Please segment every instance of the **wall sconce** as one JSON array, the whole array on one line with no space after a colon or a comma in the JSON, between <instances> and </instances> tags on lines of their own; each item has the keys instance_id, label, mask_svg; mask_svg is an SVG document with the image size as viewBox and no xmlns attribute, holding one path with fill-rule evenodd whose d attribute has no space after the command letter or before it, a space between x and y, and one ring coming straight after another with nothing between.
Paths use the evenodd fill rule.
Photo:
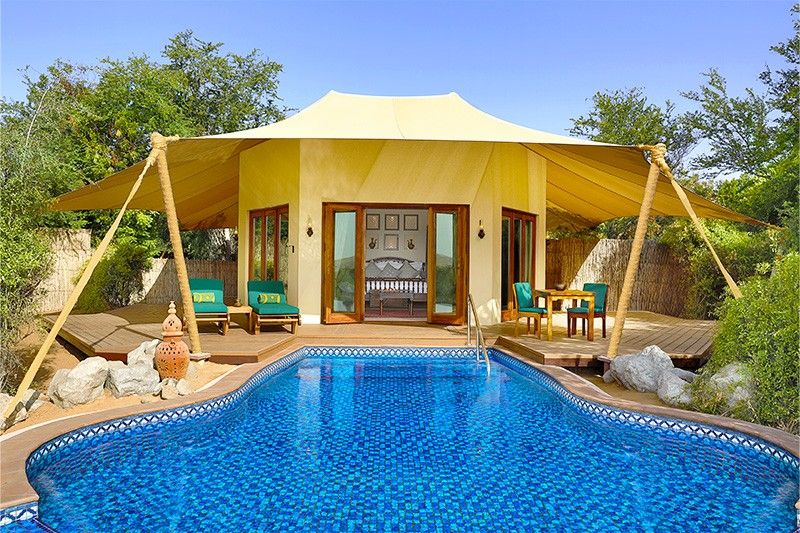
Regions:
<instances>
[{"instance_id":1,"label":"wall sconce","mask_svg":"<svg viewBox=\"0 0 800 533\"><path fill-rule=\"evenodd\" d=\"M309 237L313 236L314 230L313 232L312 224L312 220L310 216L307 219L307 228L306 232L308 236Z\"/></svg>"},{"instance_id":2,"label":"wall sconce","mask_svg":"<svg viewBox=\"0 0 800 533\"><path fill-rule=\"evenodd\" d=\"M373 249L376 247L377 243L376 239L373 236L368 244L369 249Z\"/></svg>"},{"instance_id":3,"label":"wall sconce","mask_svg":"<svg viewBox=\"0 0 800 533\"><path fill-rule=\"evenodd\" d=\"M415 245L412 238L407 241L407 245L408 249L413 250L415 247Z\"/></svg>"},{"instance_id":4,"label":"wall sconce","mask_svg":"<svg viewBox=\"0 0 800 533\"><path fill-rule=\"evenodd\" d=\"M479 230L477 236L478 234L479 239L483 239L485 236L485 232L482 224L482 220L479 220Z\"/></svg>"}]
</instances>

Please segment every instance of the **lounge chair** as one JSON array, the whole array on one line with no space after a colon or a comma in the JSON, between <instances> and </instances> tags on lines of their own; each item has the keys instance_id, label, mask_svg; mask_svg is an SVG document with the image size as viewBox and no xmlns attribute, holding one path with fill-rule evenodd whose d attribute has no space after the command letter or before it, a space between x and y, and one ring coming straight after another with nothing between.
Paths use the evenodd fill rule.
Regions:
<instances>
[{"instance_id":1,"label":"lounge chair","mask_svg":"<svg viewBox=\"0 0 800 533\"><path fill-rule=\"evenodd\" d=\"M606 338L606 312L608 285L603 283L584 283L583 290L595 293L594 310L594 319L602 318L602 337ZM588 301L582 299L580 307L574 307L567 309L567 316L568 336L571 336L577 332L577 320L580 319L582 327L582 335L586 335L586 323L588 320ZM592 323L589 327L593 327Z\"/></svg>"},{"instance_id":2,"label":"lounge chair","mask_svg":"<svg viewBox=\"0 0 800 533\"><path fill-rule=\"evenodd\" d=\"M253 310L251 314L250 322L254 334L258 335L262 324L289 324L291 328L291 333L296 335L296 329L300 321L300 313L298 308L287 304L283 281L277 280L252 280L247 283L248 291L248 304Z\"/></svg>"},{"instance_id":3,"label":"lounge chair","mask_svg":"<svg viewBox=\"0 0 800 533\"><path fill-rule=\"evenodd\" d=\"M224 285L222 280L218 279L194 278L190 278L189 281L195 315L197 323L204 322L216 323L221 331L222 335L226 335L229 328L229 316L227 306L223 303Z\"/></svg>"},{"instance_id":4,"label":"lounge chair","mask_svg":"<svg viewBox=\"0 0 800 533\"><path fill-rule=\"evenodd\" d=\"M514 336L518 336L519 319L523 317L527 318L527 334L530 334L530 319L534 317L535 325L535 332L541 340L541 321L544 316L550 321L546 308L536 306L538 297L534 296L529 282L516 282L514 285L513 299L516 313Z\"/></svg>"}]
</instances>

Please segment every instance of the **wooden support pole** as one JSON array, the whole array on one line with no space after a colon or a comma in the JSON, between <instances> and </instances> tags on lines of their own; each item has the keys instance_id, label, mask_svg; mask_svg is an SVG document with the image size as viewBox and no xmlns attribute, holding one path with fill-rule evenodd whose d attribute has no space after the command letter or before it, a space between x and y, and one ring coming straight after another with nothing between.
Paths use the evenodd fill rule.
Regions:
<instances>
[{"instance_id":1,"label":"wooden support pole","mask_svg":"<svg viewBox=\"0 0 800 533\"><path fill-rule=\"evenodd\" d=\"M194 311L192 297L189 285L188 272L182 246L180 231L172 189L169 174L166 154L168 141L177 140L177 137L165 137L155 131L151 136L151 145L158 148L156 161L171 244L173 249L174 258L181 296L183 311L187 324L191 348L193 353L202 353L198 328Z\"/></svg>"},{"instance_id":2,"label":"wooden support pole","mask_svg":"<svg viewBox=\"0 0 800 533\"><path fill-rule=\"evenodd\" d=\"M641 147L651 152L651 162L631 250L625 273L615 317L615 321L609 342L607 354L611 359L617 355L627 313L638 270L641 254L645 239L650 211L652 206L660 171L656 158L664 155L666 148L664 144L660 144L653 146Z\"/></svg>"},{"instance_id":3,"label":"wooden support pole","mask_svg":"<svg viewBox=\"0 0 800 533\"><path fill-rule=\"evenodd\" d=\"M130 191L117 216L93 254L90 258L75 287L70 294L64 306L38 351L22 380L13 399L2 414L2 421L8 423L20 404L25 393L33 381L45 357L60 331L95 269L105 253L120 224L125 211L137 192L147 171L155 162L159 151L157 147L153 146L142 171L132 186Z\"/></svg>"}]
</instances>

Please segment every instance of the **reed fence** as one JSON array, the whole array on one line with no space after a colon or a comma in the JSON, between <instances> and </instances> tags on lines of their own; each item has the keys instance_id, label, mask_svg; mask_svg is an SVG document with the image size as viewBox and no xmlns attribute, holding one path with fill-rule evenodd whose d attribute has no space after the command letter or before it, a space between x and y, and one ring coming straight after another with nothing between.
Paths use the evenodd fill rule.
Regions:
<instances>
[{"instance_id":1,"label":"reed fence","mask_svg":"<svg viewBox=\"0 0 800 533\"><path fill-rule=\"evenodd\" d=\"M616 308L631 247L633 241L618 239L587 240L583 239L560 239L547 241L546 258L546 287L553 287L558 283L564 283L569 288L581 288L585 282L600 282L609 284L608 310ZM687 272L671 249L664 245L653 241L647 241L644 246L630 305L631 310L649 311L674 316L681 316L684 309L688 292Z\"/></svg>"}]
</instances>

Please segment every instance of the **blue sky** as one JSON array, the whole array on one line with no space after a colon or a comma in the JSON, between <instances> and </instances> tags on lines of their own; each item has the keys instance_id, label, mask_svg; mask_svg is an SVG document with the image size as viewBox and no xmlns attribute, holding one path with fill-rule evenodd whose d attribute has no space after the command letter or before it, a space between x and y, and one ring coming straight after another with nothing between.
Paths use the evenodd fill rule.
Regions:
<instances>
[{"instance_id":1,"label":"blue sky","mask_svg":"<svg viewBox=\"0 0 800 533\"><path fill-rule=\"evenodd\" d=\"M284 65L280 93L289 107L302 108L332 89L345 92L394 95L440 94L454 91L489 113L531 127L564 134L573 118L589 110L588 100L596 90L641 86L656 103L670 98L685 106L677 93L700 85L701 72L715 65L727 77L734 92L757 84L757 73L778 60L768 47L791 36L791 1L595 2L418 2L295 2L181 1L177 2L73 1L1 0L2 96L17 99L24 96L18 69L26 65L41 71L57 57L88 64L103 56L122 57L143 52L156 57L170 35L192 28L200 39L226 42L229 50L244 52L255 47Z\"/></svg>"}]
</instances>

